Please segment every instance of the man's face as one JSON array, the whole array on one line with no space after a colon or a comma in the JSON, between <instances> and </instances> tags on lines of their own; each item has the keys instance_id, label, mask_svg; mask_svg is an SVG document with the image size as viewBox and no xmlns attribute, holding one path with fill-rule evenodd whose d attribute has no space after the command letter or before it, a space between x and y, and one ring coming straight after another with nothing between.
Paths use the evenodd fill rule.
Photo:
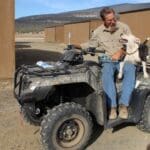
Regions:
<instances>
[{"instance_id":1,"label":"man's face","mask_svg":"<svg viewBox=\"0 0 150 150\"><path fill-rule=\"evenodd\" d=\"M115 27L116 25L116 18L114 14L115 13L110 13L106 15L104 21L105 26L108 28Z\"/></svg>"}]
</instances>

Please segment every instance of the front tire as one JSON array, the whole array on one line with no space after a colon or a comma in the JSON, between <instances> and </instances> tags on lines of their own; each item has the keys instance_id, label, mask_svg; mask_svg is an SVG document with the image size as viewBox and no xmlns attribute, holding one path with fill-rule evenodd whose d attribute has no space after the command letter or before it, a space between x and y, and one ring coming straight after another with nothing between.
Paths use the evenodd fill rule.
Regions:
<instances>
[{"instance_id":1,"label":"front tire","mask_svg":"<svg viewBox=\"0 0 150 150\"><path fill-rule=\"evenodd\" d=\"M146 132L150 133L150 95L146 98L144 107L141 119L137 126L139 129L145 132Z\"/></svg>"},{"instance_id":2,"label":"front tire","mask_svg":"<svg viewBox=\"0 0 150 150\"><path fill-rule=\"evenodd\" d=\"M56 149L63 150L80 150L84 148L89 140L92 132L92 126L93 126L91 117L89 113L80 105L75 103L65 103L57 106L48 112L48 113L44 118L41 124L42 129L41 132L42 141L45 148L45 149L50 150L58 150Z\"/></svg>"}]
</instances>

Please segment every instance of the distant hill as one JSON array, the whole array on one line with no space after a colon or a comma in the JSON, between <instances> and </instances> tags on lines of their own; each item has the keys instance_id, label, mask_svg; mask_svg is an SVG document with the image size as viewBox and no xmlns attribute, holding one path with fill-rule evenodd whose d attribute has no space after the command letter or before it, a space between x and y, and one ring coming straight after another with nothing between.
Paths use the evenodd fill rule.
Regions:
<instances>
[{"instance_id":1,"label":"distant hill","mask_svg":"<svg viewBox=\"0 0 150 150\"><path fill-rule=\"evenodd\" d=\"M19 18L15 20L16 30L16 32L37 32L42 31L45 27L49 27L53 26L60 25L73 22L78 22L82 21L95 19L99 18L99 14L100 10L104 7L97 7L95 8L87 9L83 10L73 11L61 13L55 14L51 14L37 15L25 17ZM110 6L115 9L117 13L121 13L140 10L150 9L150 3L143 3L139 4L123 4Z\"/></svg>"}]
</instances>

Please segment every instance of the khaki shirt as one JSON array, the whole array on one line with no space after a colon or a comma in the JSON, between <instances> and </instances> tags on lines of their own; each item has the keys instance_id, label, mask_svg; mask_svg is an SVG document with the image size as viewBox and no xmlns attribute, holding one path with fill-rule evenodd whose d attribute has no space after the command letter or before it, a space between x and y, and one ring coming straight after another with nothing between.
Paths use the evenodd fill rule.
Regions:
<instances>
[{"instance_id":1,"label":"khaki shirt","mask_svg":"<svg viewBox=\"0 0 150 150\"><path fill-rule=\"evenodd\" d=\"M119 42L120 36L120 34L125 33L131 33L130 28L125 24L121 22L117 21L116 27L116 31L112 33L103 25L100 26L94 31L92 36L89 42L88 43L88 47L94 47L101 50L105 50L106 51L105 53L110 56L116 52L118 50L122 48L122 44Z\"/></svg>"}]
</instances>

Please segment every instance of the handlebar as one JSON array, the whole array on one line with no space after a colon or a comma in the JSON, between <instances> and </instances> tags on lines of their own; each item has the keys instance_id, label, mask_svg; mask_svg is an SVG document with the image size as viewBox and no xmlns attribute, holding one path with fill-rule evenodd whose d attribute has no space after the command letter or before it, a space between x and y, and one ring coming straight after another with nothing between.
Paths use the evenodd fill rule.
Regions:
<instances>
[{"instance_id":1,"label":"handlebar","mask_svg":"<svg viewBox=\"0 0 150 150\"><path fill-rule=\"evenodd\" d=\"M88 49L81 49L81 53L84 55L89 54L92 56L95 56L96 53L105 53L105 50L96 49L92 50L91 51L88 47Z\"/></svg>"},{"instance_id":2,"label":"handlebar","mask_svg":"<svg viewBox=\"0 0 150 150\"><path fill-rule=\"evenodd\" d=\"M97 53L105 53L105 50L95 49L97 48L91 47L90 47L86 49L82 49L82 48L78 46L76 48L76 45L67 45L67 48L63 49L66 50L70 50L68 51L73 50L75 50L80 51L82 55L91 54L89 55L93 56Z\"/></svg>"}]
</instances>

